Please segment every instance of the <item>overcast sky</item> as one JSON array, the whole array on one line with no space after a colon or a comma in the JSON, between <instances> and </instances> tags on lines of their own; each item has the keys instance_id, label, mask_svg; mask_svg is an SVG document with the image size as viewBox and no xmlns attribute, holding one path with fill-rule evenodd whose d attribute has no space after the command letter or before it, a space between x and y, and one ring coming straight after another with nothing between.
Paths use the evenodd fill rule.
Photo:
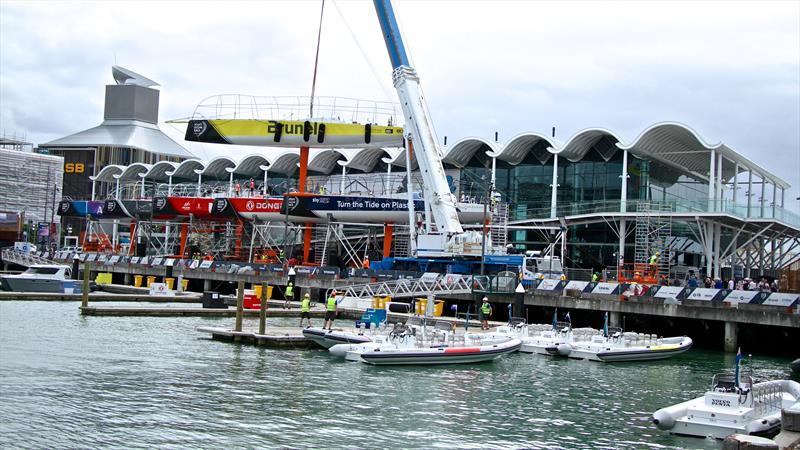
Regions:
<instances>
[{"instance_id":1,"label":"overcast sky","mask_svg":"<svg viewBox=\"0 0 800 450\"><path fill-rule=\"evenodd\" d=\"M631 1L440 2L399 0L395 7L408 49L421 78L438 134L452 142L465 136L500 137L500 144L522 131L547 133L555 126L562 142L584 127L606 127L630 142L651 123L674 120L688 124L710 143L723 142L794 185L786 202L800 196L800 1L635 2ZM161 83L160 119L187 117L204 97L224 93L306 96L310 94L320 1L289 2L121 2L41 2L1 0L0 5L0 131L41 143L98 125L102 121L104 85L113 83L111 68L114 62ZM326 2L316 94L394 101L390 64L371 1Z\"/></svg>"}]
</instances>

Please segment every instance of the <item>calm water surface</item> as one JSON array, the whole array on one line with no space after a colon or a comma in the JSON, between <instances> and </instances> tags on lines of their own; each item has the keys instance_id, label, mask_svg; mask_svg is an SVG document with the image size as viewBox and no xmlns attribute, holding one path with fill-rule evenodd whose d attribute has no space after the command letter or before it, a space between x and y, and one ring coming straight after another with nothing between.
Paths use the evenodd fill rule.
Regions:
<instances>
[{"instance_id":1,"label":"calm water surface","mask_svg":"<svg viewBox=\"0 0 800 450\"><path fill-rule=\"evenodd\" d=\"M121 447L130 448L177 447L210 448L294 447L327 448L609 448L719 448L714 440L674 437L658 431L647 419L654 410L703 393L714 373L731 367L733 355L695 349L668 361L614 365L514 354L492 363L463 366L413 367L375 367L335 360L322 350L272 350L212 341L194 330L199 325L231 326L234 319L79 317L76 303L36 302L0 302L0 446L7 448ZM788 360L757 357L757 379L788 377ZM289 324L285 319L273 319L271 324Z\"/></svg>"}]
</instances>

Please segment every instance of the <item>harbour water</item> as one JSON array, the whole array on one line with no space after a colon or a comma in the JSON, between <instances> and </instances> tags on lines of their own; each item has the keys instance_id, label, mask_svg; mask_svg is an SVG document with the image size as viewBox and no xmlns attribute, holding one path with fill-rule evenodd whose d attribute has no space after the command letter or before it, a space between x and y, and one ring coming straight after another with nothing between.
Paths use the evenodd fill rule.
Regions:
<instances>
[{"instance_id":1,"label":"harbour water","mask_svg":"<svg viewBox=\"0 0 800 450\"><path fill-rule=\"evenodd\" d=\"M609 448L720 448L715 440L677 437L658 431L648 420L654 410L704 393L714 373L731 368L734 355L697 349L667 361L613 365L515 354L492 363L467 366L406 367L375 367L335 360L321 350L274 350L214 341L195 331L196 326L232 326L233 319L172 318L80 317L76 303L34 302L0 302L0 448L110 448L192 447L199 448L309 447L314 448ZM754 356L757 380L789 377L788 360ZM296 320L276 319L268 323L290 325Z\"/></svg>"}]
</instances>

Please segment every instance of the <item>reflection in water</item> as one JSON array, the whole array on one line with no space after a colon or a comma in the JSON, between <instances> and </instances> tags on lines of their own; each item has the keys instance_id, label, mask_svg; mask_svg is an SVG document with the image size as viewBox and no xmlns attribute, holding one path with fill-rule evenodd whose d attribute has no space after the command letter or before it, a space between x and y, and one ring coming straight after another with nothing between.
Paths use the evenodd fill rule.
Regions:
<instances>
[{"instance_id":1,"label":"reflection in water","mask_svg":"<svg viewBox=\"0 0 800 450\"><path fill-rule=\"evenodd\" d=\"M366 446L410 448L483 448L488 447L571 448L719 448L714 440L673 437L658 431L648 422L652 411L703 393L715 372L731 367L732 355L695 349L672 360L614 365L517 354L485 365L426 367L374 367L332 359L322 350L275 350L210 341L194 330L198 325L232 325L233 319L79 317L76 303L0 302L0 447L273 447L362 448ZM755 358L757 379L787 377L788 360ZM270 323L295 324L294 320L275 319Z\"/></svg>"}]
</instances>

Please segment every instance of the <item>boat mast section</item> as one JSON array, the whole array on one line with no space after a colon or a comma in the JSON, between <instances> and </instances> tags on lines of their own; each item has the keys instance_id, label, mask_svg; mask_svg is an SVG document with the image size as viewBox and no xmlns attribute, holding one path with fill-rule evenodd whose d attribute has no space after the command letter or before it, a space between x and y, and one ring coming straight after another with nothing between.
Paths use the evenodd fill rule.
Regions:
<instances>
[{"instance_id":1,"label":"boat mast section","mask_svg":"<svg viewBox=\"0 0 800 450\"><path fill-rule=\"evenodd\" d=\"M442 163L442 156L435 137L429 112L425 104L416 71L410 66L390 0L373 0L393 68L393 83L398 93L405 120L405 131L413 136L417 159L425 184L424 195L426 200L431 207L438 230L446 234L457 234L463 232L457 213L455 196L451 193Z\"/></svg>"}]
</instances>

